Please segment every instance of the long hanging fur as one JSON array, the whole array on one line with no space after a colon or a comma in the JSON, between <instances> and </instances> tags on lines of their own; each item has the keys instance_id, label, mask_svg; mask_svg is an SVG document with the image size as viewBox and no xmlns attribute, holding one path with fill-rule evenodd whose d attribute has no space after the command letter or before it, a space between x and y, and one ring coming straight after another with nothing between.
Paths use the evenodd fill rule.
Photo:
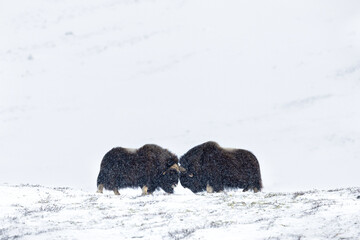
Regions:
<instances>
[{"instance_id":1,"label":"long hanging fur","mask_svg":"<svg viewBox=\"0 0 360 240\"><path fill-rule=\"evenodd\" d=\"M262 190L262 183L259 163L255 156L250 151L239 149L228 149L220 147L216 142L212 142L210 141L197 146L190 150L180 158L180 164L183 169L180 175L180 181L183 187L188 188L195 193L201 191L216 192L224 190L226 188L241 188L245 191L250 189L256 192Z\"/></svg>"},{"instance_id":2,"label":"long hanging fur","mask_svg":"<svg viewBox=\"0 0 360 240\"><path fill-rule=\"evenodd\" d=\"M169 193L173 193L173 188L177 185L179 176L178 157L169 151L153 144L147 144L138 149L129 149L120 147L114 148L107 153L105 155L102 160L99 174L97 180L98 192L102 192L104 188L108 190L112 190L118 195L118 189L129 187L139 187L143 189L143 194L152 193L155 189L160 188Z\"/></svg>"}]
</instances>

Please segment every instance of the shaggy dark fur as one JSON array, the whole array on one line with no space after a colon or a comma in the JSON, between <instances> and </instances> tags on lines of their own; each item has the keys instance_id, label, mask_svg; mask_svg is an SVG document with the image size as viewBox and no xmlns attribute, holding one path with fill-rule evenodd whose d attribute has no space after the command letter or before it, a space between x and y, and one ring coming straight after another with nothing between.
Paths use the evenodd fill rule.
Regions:
<instances>
[{"instance_id":1,"label":"shaggy dark fur","mask_svg":"<svg viewBox=\"0 0 360 240\"><path fill-rule=\"evenodd\" d=\"M262 188L262 183L259 164L255 156L250 152L246 150L236 149L227 149L221 148L216 142L207 142L193 148L180 158L180 164L181 168L180 181L183 187L188 188L195 193L198 192L211 189L216 192L224 190L224 188L241 188L245 191L251 189L256 192Z\"/></svg>"},{"instance_id":2,"label":"shaggy dark fur","mask_svg":"<svg viewBox=\"0 0 360 240\"><path fill-rule=\"evenodd\" d=\"M111 150L105 155L101 163L101 166L97 181L99 192L102 192L102 187L109 190L114 190L115 194L119 193L116 189L130 187L147 187L147 193L152 193L156 188L161 188L168 193L173 193L174 189L173 188L178 183L179 173L178 158L169 151L153 144L148 144L136 150L131 150L124 148L118 147Z\"/></svg>"}]
</instances>

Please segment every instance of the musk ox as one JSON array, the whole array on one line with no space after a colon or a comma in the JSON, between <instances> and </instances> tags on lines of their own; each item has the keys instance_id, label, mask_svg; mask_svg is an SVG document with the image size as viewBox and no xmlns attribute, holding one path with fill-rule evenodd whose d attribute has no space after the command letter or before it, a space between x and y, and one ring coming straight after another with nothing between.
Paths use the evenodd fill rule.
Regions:
<instances>
[{"instance_id":1,"label":"musk ox","mask_svg":"<svg viewBox=\"0 0 360 240\"><path fill-rule=\"evenodd\" d=\"M224 190L224 188L241 188L245 191L251 189L255 192L260 191L262 187L262 183L259 164L255 156L250 152L246 150L236 149L228 149L220 147L216 142L207 142L193 148L190 150L180 158L180 181L182 186L189 189L194 193L206 190L208 192L218 192Z\"/></svg>"},{"instance_id":2,"label":"musk ox","mask_svg":"<svg viewBox=\"0 0 360 240\"><path fill-rule=\"evenodd\" d=\"M178 182L179 176L179 168L177 156L171 153L171 152L156 145L151 144L147 144L138 149L129 149L120 147L114 148L107 153L102 160L99 174L97 180L98 193L102 193L104 188L108 190L113 190L116 195L119 195L118 189L129 187L141 187L144 195L151 193L157 188L161 188L168 193L173 193L174 189Z\"/></svg>"}]
</instances>

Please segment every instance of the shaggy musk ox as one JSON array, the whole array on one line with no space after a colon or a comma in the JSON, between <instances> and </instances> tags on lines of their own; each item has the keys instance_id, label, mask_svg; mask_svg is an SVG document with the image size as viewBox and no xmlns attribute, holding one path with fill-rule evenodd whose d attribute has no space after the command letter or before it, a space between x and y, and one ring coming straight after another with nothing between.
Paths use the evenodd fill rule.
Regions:
<instances>
[{"instance_id":1,"label":"shaggy musk ox","mask_svg":"<svg viewBox=\"0 0 360 240\"><path fill-rule=\"evenodd\" d=\"M161 187L166 193L173 193L174 189L178 182L179 176L179 171L178 158L169 151L153 144L148 144L138 149L129 149L118 147L111 150L104 156L102 160L99 174L97 180L98 191L96 192L102 193L104 188L108 190L113 190L116 195L119 195L118 188L134 187L141 187L144 195L152 192Z\"/></svg>"},{"instance_id":2,"label":"shaggy musk ox","mask_svg":"<svg viewBox=\"0 0 360 240\"><path fill-rule=\"evenodd\" d=\"M259 164L255 156L250 152L246 150L236 149L228 149L220 147L216 142L207 142L193 148L180 158L181 173L180 174L180 181L183 187L188 188L195 193L206 190L209 192L218 192L224 190L224 188L241 188L245 191L251 189L256 192L262 189L262 183Z\"/></svg>"}]
</instances>

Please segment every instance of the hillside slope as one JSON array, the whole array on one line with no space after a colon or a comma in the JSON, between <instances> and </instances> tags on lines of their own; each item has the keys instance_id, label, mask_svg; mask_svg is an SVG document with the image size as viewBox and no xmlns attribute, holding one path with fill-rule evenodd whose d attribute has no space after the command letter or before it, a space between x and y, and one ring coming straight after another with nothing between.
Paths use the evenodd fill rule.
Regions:
<instances>
[{"instance_id":1,"label":"hillside slope","mask_svg":"<svg viewBox=\"0 0 360 240\"><path fill-rule=\"evenodd\" d=\"M91 193L67 188L52 188L40 186L24 185L0 185L1 198L0 203L0 239L115 239L270 239L360 239L360 188L349 188L323 191L317 190L303 192L285 193L273 193L269 192L253 193L244 193L240 191L227 191L222 193L210 194L205 193L195 194L177 187L175 195L169 195L159 190L150 196L140 196L141 190L124 189L118 197L109 192L102 194Z\"/></svg>"}]
</instances>

